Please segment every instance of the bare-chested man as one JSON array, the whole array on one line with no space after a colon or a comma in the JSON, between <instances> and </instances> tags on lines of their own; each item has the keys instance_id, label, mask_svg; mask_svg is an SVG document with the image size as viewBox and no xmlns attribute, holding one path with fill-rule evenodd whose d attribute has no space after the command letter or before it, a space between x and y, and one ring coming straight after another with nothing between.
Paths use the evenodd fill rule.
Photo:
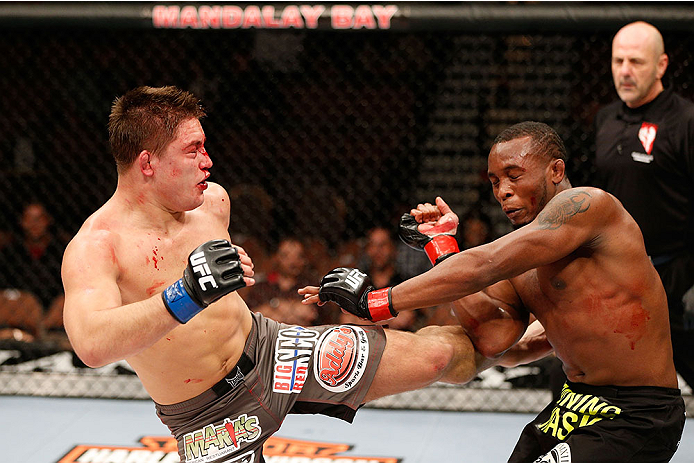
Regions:
<instances>
[{"instance_id":1,"label":"bare-chested man","mask_svg":"<svg viewBox=\"0 0 694 463\"><path fill-rule=\"evenodd\" d=\"M62 273L65 292L64 324L75 351L88 366L97 367L123 358L129 362L156 404L157 412L176 438L182 462L262 462L262 443L279 428L287 413L322 413L350 421L362 403L386 395L422 387L435 381L464 382L474 378L476 354L463 330L427 329L417 334L386 331L378 327L328 326L305 328L280 324L250 312L235 290L254 283L252 262L245 252L229 243L230 198L221 186L207 181L213 164L205 149L205 134L199 122L204 114L197 97L174 87L140 87L115 100L109 120L110 141L119 174L115 194L85 222L64 253Z\"/></svg>"},{"instance_id":2,"label":"bare-chested man","mask_svg":"<svg viewBox=\"0 0 694 463\"><path fill-rule=\"evenodd\" d=\"M378 290L359 288L360 293L350 295L342 283L346 269L337 269L324 277L319 295L316 288L302 289L307 303L333 299L340 294L342 307L366 319L384 311L384 304L391 313L452 302L457 315L478 350L490 358L504 352L520 337L531 314L544 326L545 333L533 336L532 348L539 357L553 349L569 378L560 397L525 428L509 462L669 462L677 447L685 421L684 404L677 386L670 339L666 297L660 280L646 253L640 229L616 198L596 188L572 188L565 174L566 149L557 133L544 123L523 122L506 129L495 140L488 158L488 173L494 194L510 221L519 228L494 242L453 254L444 234L432 242L431 226L450 231L457 218L439 197L436 204L423 204L411 212L416 222L403 237L411 244L425 249L436 265L432 270L393 287ZM387 294L386 302L371 294Z\"/></svg>"}]
</instances>

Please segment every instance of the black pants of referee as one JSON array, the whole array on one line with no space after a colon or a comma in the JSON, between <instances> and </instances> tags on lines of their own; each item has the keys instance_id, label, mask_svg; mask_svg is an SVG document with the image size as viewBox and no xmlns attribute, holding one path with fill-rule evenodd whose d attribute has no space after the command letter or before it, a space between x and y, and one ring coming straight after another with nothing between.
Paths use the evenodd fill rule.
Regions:
<instances>
[{"instance_id":1,"label":"black pants of referee","mask_svg":"<svg viewBox=\"0 0 694 463\"><path fill-rule=\"evenodd\" d=\"M661 278L668 298L671 332L675 367L677 371L694 391L694 330L684 328L684 305L681 298L694 284L694 253L678 255L663 263L659 263L657 258L653 258L655 267Z\"/></svg>"}]
</instances>

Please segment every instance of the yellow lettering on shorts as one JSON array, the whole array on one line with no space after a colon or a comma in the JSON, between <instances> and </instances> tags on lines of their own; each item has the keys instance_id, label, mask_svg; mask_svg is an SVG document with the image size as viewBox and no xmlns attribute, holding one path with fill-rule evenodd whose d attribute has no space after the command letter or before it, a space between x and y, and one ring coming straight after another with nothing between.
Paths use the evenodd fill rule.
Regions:
<instances>
[{"instance_id":1,"label":"yellow lettering on shorts","mask_svg":"<svg viewBox=\"0 0 694 463\"><path fill-rule=\"evenodd\" d=\"M580 394L573 392L565 383L560 396L547 421L535 426L542 432L563 441L577 428L590 426L604 419L612 420L622 412L621 408L610 404L600 397L589 394Z\"/></svg>"}]
</instances>

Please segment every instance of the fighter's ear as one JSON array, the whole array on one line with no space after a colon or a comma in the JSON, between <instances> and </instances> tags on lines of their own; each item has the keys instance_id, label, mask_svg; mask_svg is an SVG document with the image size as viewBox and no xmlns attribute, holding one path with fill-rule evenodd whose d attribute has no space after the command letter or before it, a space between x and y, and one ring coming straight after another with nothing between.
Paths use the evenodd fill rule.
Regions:
<instances>
[{"instance_id":1,"label":"fighter's ear","mask_svg":"<svg viewBox=\"0 0 694 463\"><path fill-rule=\"evenodd\" d=\"M551 179L552 183L556 185L560 183L564 180L566 172L566 168L564 160L560 159L553 159L550 164L551 174Z\"/></svg>"},{"instance_id":2,"label":"fighter's ear","mask_svg":"<svg viewBox=\"0 0 694 463\"><path fill-rule=\"evenodd\" d=\"M154 171L151 164L153 157L151 153L147 150L144 150L139 153L137 163L138 161L139 168L143 175L150 177L153 175Z\"/></svg>"},{"instance_id":3,"label":"fighter's ear","mask_svg":"<svg viewBox=\"0 0 694 463\"><path fill-rule=\"evenodd\" d=\"M660 79L664 76L666 70L669 63L669 58L667 54L666 53L662 53L658 59L657 68L657 72L656 76L659 80Z\"/></svg>"}]
</instances>

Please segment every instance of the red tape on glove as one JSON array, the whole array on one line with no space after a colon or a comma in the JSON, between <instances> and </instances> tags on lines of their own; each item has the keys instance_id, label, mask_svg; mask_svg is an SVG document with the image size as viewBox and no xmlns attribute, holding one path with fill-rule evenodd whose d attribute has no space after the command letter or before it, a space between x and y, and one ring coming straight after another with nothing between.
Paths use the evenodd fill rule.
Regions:
<instances>
[{"instance_id":1,"label":"red tape on glove","mask_svg":"<svg viewBox=\"0 0 694 463\"><path fill-rule=\"evenodd\" d=\"M451 255L459 252L459 249L457 241L453 235L443 234L434 236L431 241L424 246L424 250L432 264L435 265Z\"/></svg>"},{"instance_id":2,"label":"red tape on glove","mask_svg":"<svg viewBox=\"0 0 694 463\"><path fill-rule=\"evenodd\" d=\"M390 294L392 287L389 287L372 291L367 294L367 301L370 314L374 322L390 319L397 315L392 308Z\"/></svg>"}]
</instances>

